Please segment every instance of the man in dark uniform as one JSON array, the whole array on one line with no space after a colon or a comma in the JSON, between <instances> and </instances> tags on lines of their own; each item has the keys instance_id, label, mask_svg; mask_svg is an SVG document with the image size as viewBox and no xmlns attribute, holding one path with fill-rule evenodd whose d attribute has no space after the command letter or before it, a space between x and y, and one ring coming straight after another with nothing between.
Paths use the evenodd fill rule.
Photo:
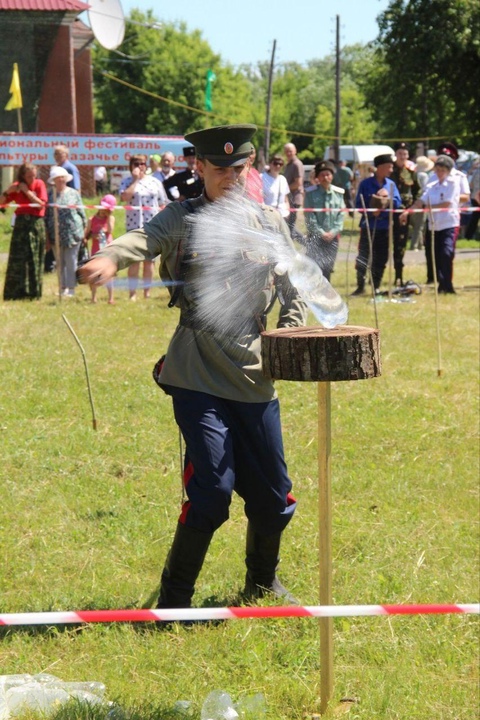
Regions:
<instances>
[{"instance_id":1,"label":"man in dark uniform","mask_svg":"<svg viewBox=\"0 0 480 720\"><path fill-rule=\"evenodd\" d=\"M401 200L397 187L390 178L393 169L394 157L390 154L383 154L374 157L375 174L362 180L359 186L356 199L356 208L361 209L365 208L374 210L363 214L360 223L360 236L355 268L357 272L357 288L351 295L355 296L363 294L365 289L365 279L369 265L371 268L372 279L375 292L379 289L388 258L388 243L389 215L387 211L389 204L390 192L393 196L393 206L395 210L401 206ZM370 258L370 238L372 247L372 253Z\"/></svg>"},{"instance_id":2,"label":"man in dark uniform","mask_svg":"<svg viewBox=\"0 0 480 720\"><path fill-rule=\"evenodd\" d=\"M180 318L157 380L166 393L172 397L174 413L186 444L184 479L187 501L183 504L174 539L163 570L158 607L189 607L197 578L214 532L227 520L233 490L242 497L248 521L246 548L246 575L245 592L248 597L260 597L268 591L291 602L295 601L276 577L281 535L294 513L296 502L293 496L284 458L278 401L273 382L262 373L261 352L261 319L272 307L276 297L274 265L259 252L249 253L244 246L236 248L230 240L222 247L222 232L218 237L219 262L212 251L195 251L195 236L188 233L196 212L200 221L211 212L214 203L235 190L244 192L255 125L235 125L216 127L191 133L185 138L195 145L199 175L204 179L204 193L198 198L169 204L141 229L124 234L94 256L80 271L83 281L99 285L110 282L117 271L133 262L161 256L160 275L171 287L171 303L180 309ZM287 225L274 208L262 206L240 197L237 201L245 213L245 224L261 236L262 229L269 225L294 250ZM287 279L282 288L282 305L278 327L305 325L305 306ZM206 318L201 315L199 286L211 267L221 280L217 309ZM235 297L240 301L235 306L235 321L225 333L220 319ZM230 264L226 272L221 260L227 252L233 253L236 280L235 296L231 289ZM173 289L174 281L182 278L182 286ZM229 212L219 203L222 213Z\"/></svg>"},{"instance_id":3,"label":"man in dark uniform","mask_svg":"<svg viewBox=\"0 0 480 720\"><path fill-rule=\"evenodd\" d=\"M187 164L187 169L177 173L163 182L167 195L170 200L180 200L191 199L201 196L203 189L203 181L198 172L196 166L196 158L195 149L193 146L183 147L183 154Z\"/></svg>"},{"instance_id":4,"label":"man in dark uniform","mask_svg":"<svg viewBox=\"0 0 480 720\"><path fill-rule=\"evenodd\" d=\"M409 155L409 146L404 142L400 142L395 144L394 148L396 157L393 167L391 178L397 187L401 198L402 203L401 208L408 209L416 201L420 194L420 187L417 177L416 172L408 167ZM408 239L409 225L408 221L404 224L399 223L399 214L394 214L394 238L393 257L395 273L395 283L398 287L403 285L403 260L405 253Z\"/></svg>"}]
</instances>

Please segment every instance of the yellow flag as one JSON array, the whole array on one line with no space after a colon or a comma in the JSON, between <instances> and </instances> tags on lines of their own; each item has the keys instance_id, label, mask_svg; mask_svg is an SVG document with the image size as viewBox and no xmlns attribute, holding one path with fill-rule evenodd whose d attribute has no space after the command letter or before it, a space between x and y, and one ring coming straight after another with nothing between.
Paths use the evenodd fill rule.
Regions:
<instances>
[{"instance_id":1,"label":"yellow flag","mask_svg":"<svg viewBox=\"0 0 480 720\"><path fill-rule=\"evenodd\" d=\"M13 72L12 79L9 91L11 93L11 97L6 106L5 105L5 110L12 110L17 109L23 107L22 100L18 67L18 63L13 63Z\"/></svg>"}]
</instances>

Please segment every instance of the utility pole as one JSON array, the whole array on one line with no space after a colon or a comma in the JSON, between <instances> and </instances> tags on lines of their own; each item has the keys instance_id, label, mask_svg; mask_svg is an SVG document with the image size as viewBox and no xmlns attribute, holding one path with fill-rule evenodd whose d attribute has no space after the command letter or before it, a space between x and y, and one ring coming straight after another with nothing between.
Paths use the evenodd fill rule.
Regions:
<instances>
[{"instance_id":1,"label":"utility pole","mask_svg":"<svg viewBox=\"0 0 480 720\"><path fill-rule=\"evenodd\" d=\"M336 14L336 64L335 81L336 99L335 122L334 158L337 163L340 158L340 151L339 147L340 143L340 16Z\"/></svg>"},{"instance_id":2,"label":"utility pole","mask_svg":"<svg viewBox=\"0 0 480 720\"><path fill-rule=\"evenodd\" d=\"M272 96L273 78L274 62L276 46L276 40L274 40L269 71L268 87L267 96L266 119L265 126L266 124L265 141L265 163L269 163L270 132L270 126L271 106Z\"/></svg>"}]
</instances>

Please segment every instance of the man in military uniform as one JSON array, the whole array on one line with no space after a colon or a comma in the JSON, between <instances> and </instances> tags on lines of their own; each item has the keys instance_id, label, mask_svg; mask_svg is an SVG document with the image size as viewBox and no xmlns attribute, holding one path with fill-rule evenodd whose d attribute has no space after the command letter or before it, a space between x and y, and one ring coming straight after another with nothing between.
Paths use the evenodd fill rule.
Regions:
<instances>
[{"instance_id":1,"label":"man in military uniform","mask_svg":"<svg viewBox=\"0 0 480 720\"><path fill-rule=\"evenodd\" d=\"M426 284L433 284L434 280L434 272L432 252L432 242L430 218L427 213L426 229L424 241L427 275ZM467 175L454 166L448 175L455 178L459 186L460 195L459 198L460 205L470 202L470 189ZM436 148L436 157L443 155L451 158L454 163L457 162L459 155L458 149L455 144L448 142L444 142ZM455 231L455 244L458 237L460 227L458 226ZM428 184L436 181L433 178Z\"/></svg>"},{"instance_id":2,"label":"man in military uniform","mask_svg":"<svg viewBox=\"0 0 480 720\"><path fill-rule=\"evenodd\" d=\"M344 214L342 210L345 206L345 190L332 184L335 171L335 166L329 161L321 161L315 165L314 174L317 184L313 184L306 189L304 204L304 216L307 229L306 254L317 262L328 281L334 268L340 237L344 223ZM325 210L324 212L308 212L309 208Z\"/></svg>"},{"instance_id":3,"label":"man in military uniform","mask_svg":"<svg viewBox=\"0 0 480 720\"><path fill-rule=\"evenodd\" d=\"M218 330L218 318L212 315L207 323L198 312L198 282L215 260L215 254L192 251L192 237L187 231L189 217L237 189L244 190L255 125L234 125L217 127L191 133L185 137L196 149L198 172L205 182L202 197L182 202L172 202L141 229L123 235L97 254L80 271L83 281L100 285L111 281L118 270L136 261L161 257L160 274L165 281L183 280L181 288L171 289L171 304L181 309L179 322L158 375L158 383L172 398L175 418L186 442L184 481L187 500L183 505L174 539L163 570L158 607L189 607L197 578L214 532L227 520L233 489L243 498L248 521L246 556L247 571L245 589L247 597L260 597L266 592L294 601L276 576L281 534L294 513L296 502L293 497L284 459L278 400L272 381L263 375L261 360L261 319L271 308L276 296L273 265L240 249L235 259L237 275L242 287L242 300L235 326L226 334ZM265 223L280 233L293 251L287 226L275 209L245 202L249 226L261 231ZM282 289L283 304L278 325L284 327L305 324L305 306L287 281ZM226 281L222 286L227 296L230 288ZM216 272L222 274L222 263L217 263Z\"/></svg>"},{"instance_id":4,"label":"man in military uniform","mask_svg":"<svg viewBox=\"0 0 480 720\"><path fill-rule=\"evenodd\" d=\"M374 158L375 175L363 178L359 186L356 199L356 208L360 210L364 208L374 210L363 214L360 223L360 236L357 256L355 266L357 273L357 288L351 295L355 296L364 294L367 269L371 267L372 282L375 292L379 289L388 258L389 213L387 211L391 192L393 196L393 209L401 208L401 200L397 187L390 178L393 169L394 157L390 154L381 154ZM371 257L370 254L370 239L371 241Z\"/></svg>"},{"instance_id":5,"label":"man in military uniform","mask_svg":"<svg viewBox=\"0 0 480 720\"><path fill-rule=\"evenodd\" d=\"M201 196L203 189L203 181L196 167L196 158L195 149L192 145L183 148L184 157L187 164L187 169L177 173L163 182L167 195L170 200L180 200L191 199Z\"/></svg>"},{"instance_id":6,"label":"man in military uniform","mask_svg":"<svg viewBox=\"0 0 480 720\"><path fill-rule=\"evenodd\" d=\"M420 186L417 177L416 172L408 167L409 155L409 146L404 142L400 142L395 144L394 148L396 157L393 167L391 178L397 187L400 194L403 209L408 209L418 199L420 192ZM403 286L403 259L405 254L408 238L409 227L410 223L400 224L398 214L394 214L394 238L393 257L395 273L395 284L399 286Z\"/></svg>"}]
</instances>

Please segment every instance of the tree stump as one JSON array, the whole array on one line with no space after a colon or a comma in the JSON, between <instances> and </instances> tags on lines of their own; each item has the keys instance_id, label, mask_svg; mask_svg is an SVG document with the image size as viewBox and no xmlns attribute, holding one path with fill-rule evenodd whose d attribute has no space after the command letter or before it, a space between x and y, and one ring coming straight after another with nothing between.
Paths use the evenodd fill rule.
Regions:
<instances>
[{"instance_id":1,"label":"tree stump","mask_svg":"<svg viewBox=\"0 0 480 720\"><path fill-rule=\"evenodd\" d=\"M320 605L332 605L332 503L331 480L331 408L330 381L348 381L373 378L381 374L381 365L378 329L353 326L342 326L332 329L326 329L320 326L285 328L262 333L262 358L264 375L274 379L318 382L318 461L319 483L319 543ZM320 713L325 713L333 691L333 618L321 618L319 622L320 630Z\"/></svg>"},{"instance_id":2,"label":"tree stump","mask_svg":"<svg viewBox=\"0 0 480 720\"><path fill-rule=\"evenodd\" d=\"M381 367L379 333L377 329L355 326L340 326L333 329L327 329L319 326L283 328L262 333L262 355L263 371L266 376L274 379L323 382L332 381L348 381L373 378L381 375Z\"/></svg>"}]
</instances>

